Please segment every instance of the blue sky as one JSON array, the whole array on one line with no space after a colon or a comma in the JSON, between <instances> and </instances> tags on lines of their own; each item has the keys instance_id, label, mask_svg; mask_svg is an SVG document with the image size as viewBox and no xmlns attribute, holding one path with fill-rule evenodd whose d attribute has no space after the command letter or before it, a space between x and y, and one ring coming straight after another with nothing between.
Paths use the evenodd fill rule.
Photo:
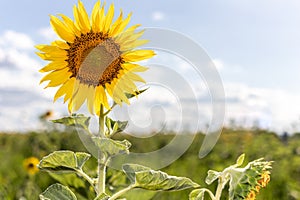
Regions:
<instances>
[{"instance_id":1,"label":"blue sky","mask_svg":"<svg viewBox=\"0 0 300 200\"><path fill-rule=\"evenodd\" d=\"M300 94L299 88L300 82L300 2L296 0L281 1L277 0L255 0L201 1L197 0L185 1L172 0L134 1L115 0L106 2L107 4L114 3L118 11L121 7L125 13L133 12L132 24L140 23L145 27L159 27L172 29L190 37L205 49L207 53L216 64L224 84L227 101L227 122L231 118L235 118L242 123L247 120L250 125L257 118L260 122L261 126L281 132L285 130L292 131L299 130L300 104L299 106ZM35 85L40 75L36 71L43 63L34 54L34 49L30 48L30 44L48 43L53 35L49 28L49 14L55 14L62 13L72 17L72 6L78 1L25 0L2 0L0 8L0 68L2 74L0 82L1 95L0 102L0 119L10 119L12 125L4 126L4 130L20 129L16 124L15 117L20 115L16 105L16 98L24 97L32 106L24 113L29 113L27 118L23 120L24 124L40 112L40 104L44 108L61 110L65 107L59 104L51 105L51 94ZM84 1L89 12L95 1ZM34 100L32 93L32 87L36 87ZM19 77L14 82L13 78L16 73ZM8 62L9 59L15 59L14 62ZM18 82L24 83L21 87ZM297 125L291 126L292 122ZM30 65L34 65L31 69Z\"/></svg>"}]
</instances>

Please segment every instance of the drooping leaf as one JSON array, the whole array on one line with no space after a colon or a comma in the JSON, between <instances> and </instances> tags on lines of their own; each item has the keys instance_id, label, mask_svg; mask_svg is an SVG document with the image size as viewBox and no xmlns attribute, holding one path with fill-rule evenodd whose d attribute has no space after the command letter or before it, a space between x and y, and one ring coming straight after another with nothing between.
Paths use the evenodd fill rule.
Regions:
<instances>
[{"instance_id":1,"label":"drooping leaf","mask_svg":"<svg viewBox=\"0 0 300 200\"><path fill-rule=\"evenodd\" d=\"M72 114L71 116L65 117L60 119L52 120L52 122L57 123L63 124L67 126L70 126L82 128L86 130L88 130L90 119L90 117L87 117L82 114Z\"/></svg>"},{"instance_id":2,"label":"drooping leaf","mask_svg":"<svg viewBox=\"0 0 300 200\"><path fill-rule=\"evenodd\" d=\"M135 188L141 188L149 190L177 191L189 188L195 188L199 187L199 185L188 178L184 177L181 177L171 176L164 172L158 171L153 170L147 167L135 164L124 164L122 167L124 172L132 183Z\"/></svg>"},{"instance_id":3,"label":"drooping leaf","mask_svg":"<svg viewBox=\"0 0 300 200\"><path fill-rule=\"evenodd\" d=\"M221 173L213 170L210 170L206 173L208 174L205 180L205 182L209 185L221 176Z\"/></svg>"},{"instance_id":4,"label":"drooping leaf","mask_svg":"<svg viewBox=\"0 0 300 200\"><path fill-rule=\"evenodd\" d=\"M101 152L106 154L108 156L113 156L126 153L128 154L129 153L129 149L131 145L131 144L129 141L125 140L122 141L114 140L107 138L102 138L94 137L92 139Z\"/></svg>"},{"instance_id":5,"label":"drooping leaf","mask_svg":"<svg viewBox=\"0 0 300 200\"><path fill-rule=\"evenodd\" d=\"M90 155L86 153L82 152L77 152L75 153L71 151L56 151L43 158L38 165L40 169L46 170L52 172L70 172L80 170L84 164L90 157Z\"/></svg>"},{"instance_id":6,"label":"drooping leaf","mask_svg":"<svg viewBox=\"0 0 300 200\"><path fill-rule=\"evenodd\" d=\"M196 189L192 191L189 195L189 200L204 200L205 189L201 189L203 188L199 189Z\"/></svg>"},{"instance_id":7,"label":"drooping leaf","mask_svg":"<svg viewBox=\"0 0 300 200\"><path fill-rule=\"evenodd\" d=\"M49 187L39 196L40 200L77 200L77 199L73 192L67 187L60 184L54 184Z\"/></svg>"}]
</instances>

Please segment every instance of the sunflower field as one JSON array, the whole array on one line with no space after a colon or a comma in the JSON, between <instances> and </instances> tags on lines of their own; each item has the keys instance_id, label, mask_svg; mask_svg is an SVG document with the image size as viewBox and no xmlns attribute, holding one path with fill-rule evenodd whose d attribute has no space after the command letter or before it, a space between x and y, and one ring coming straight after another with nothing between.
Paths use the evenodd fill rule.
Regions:
<instances>
[{"instance_id":1,"label":"sunflower field","mask_svg":"<svg viewBox=\"0 0 300 200\"><path fill-rule=\"evenodd\" d=\"M186 152L176 161L162 170L170 174L192 178L203 186L207 184L203 181L207 174L208 169L219 170L233 163L237 156L244 152L246 155L246 160L251 160L262 157L267 160L274 160L270 184L256 196L256 199L295 200L300 199L300 134L284 137L280 137L274 133L262 130L242 130L224 129L216 145L211 152L205 157L199 160L198 153L204 137L201 133L197 134L192 144ZM76 192L78 199L88 199L94 197L89 192L87 183L71 175L49 174L36 168L36 163L44 156L56 150L67 150L87 152L79 137L77 132L71 129L67 129L63 131L53 130L50 132L31 132L24 134L16 133L0 134L0 148L1 146L0 158L2 162L0 166L0 199L10 200L17 199L38 199L39 194L43 191L51 184L59 182L67 186ZM148 138L137 138L123 134L118 134L113 137L120 139L128 139L133 143L132 152L149 152L162 147L169 143L175 135L171 133L164 133ZM190 191L188 190L176 192L154 192L135 189L127 194L128 199L185 199ZM125 182L124 178L119 178L120 172L113 172L108 169L107 184L112 188L116 182L120 183ZM85 167L89 169L90 173L96 173L96 165L92 161L96 158L91 158ZM213 184L208 187L214 190L216 186Z\"/></svg>"}]
</instances>

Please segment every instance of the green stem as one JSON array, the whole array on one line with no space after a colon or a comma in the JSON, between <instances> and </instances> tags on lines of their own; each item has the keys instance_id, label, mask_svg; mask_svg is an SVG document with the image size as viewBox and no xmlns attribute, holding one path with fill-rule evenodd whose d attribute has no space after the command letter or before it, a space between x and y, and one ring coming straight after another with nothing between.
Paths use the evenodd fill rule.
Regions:
<instances>
[{"instance_id":1,"label":"green stem","mask_svg":"<svg viewBox=\"0 0 300 200\"><path fill-rule=\"evenodd\" d=\"M204 189L209 195L212 200L215 200L215 197L213 193L208 189L204 188Z\"/></svg>"},{"instance_id":2,"label":"green stem","mask_svg":"<svg viewBox=\"0 0 300 200\"><path fill-rule=\"evenodd\" d=\"M224 176L220 176L218 180L218 185L214 199L215 200L220 200L222 192L224 185L223 180L224 182L223 178L224 180Z\"/></svg>"},{"instance_id":3,"label":"green stem","mask_svg":"<svg viewBox=\"0 0 300 200\"><path fill-rule=\"evenodd\" d=\"M118 104L114 102L111 108L104 113L104 115L105 115L109 114L112 110L112 109Z\"/></svg>"},{"instance_id":4,"label":"green stem","mask_svg":"<svg viewBox=\"0 0 300 200\"><path fill-rule=\"evenodd\" d=\"M105 188L106 182L105 184L106 178L106 168L108 160L107 156L100 151L102 150L98 150L98 173L97 190L97 195L102 195L100 194L105 193ZM105 136L105 127L104 121L105 123L105 117L103 105L102 104L100 108L99 123L99 136L100 138L104 138Z\"/></svg>"},{"instance_id":5,"label":"green stem","mask_svg":"<svg viewBox=\"0 0 300 200\"><path fill-rule=\"evenodd\" d=\"M90 185L94 187L94 183L93 179L86 174L81 168L80 170L76 170L76 172L79 176L83 177L86 181L88 181Z\"/></svg>"},{"instance_id":6,"label":"green stem","mask_svg":"<svg viewBox=\"0 0 300 200\"><path fill-rule=\"evenodd\" d=\"M110 197L108 200L114 200L121 196L130 190L134 188L134 185L129 185L129 186L119 191Z\"/></svg>"}]
</instances>

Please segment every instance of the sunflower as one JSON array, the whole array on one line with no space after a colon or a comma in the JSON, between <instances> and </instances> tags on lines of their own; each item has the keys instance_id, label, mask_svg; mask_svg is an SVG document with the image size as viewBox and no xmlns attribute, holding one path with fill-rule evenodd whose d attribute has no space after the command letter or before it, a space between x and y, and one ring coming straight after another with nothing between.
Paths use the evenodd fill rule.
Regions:
<instances>
[{"instance_id":1,"label":"sunflower","mask_svg":"<svg viewBox=\"0 0 300 200\"><path fill-rule=\"evenodd\" d=\"M23 166L25 170L26 170L28 174L32 175L36 174L39 170L37 166L39 162L39 159L35 157L30 157L26 159L23 162Z\"/></svg>"},{"instance_id":2,"label":"sunflower","mask_svg":"<svg viewBox=\"0 0 300 200\"><path fill-rule=\"evenodd\" d=\"M124 102L129 105L128 94L136 94L137 88L135 82L146 82L135 72L142 72L148 69L136 63L136 62L150 58L156 54L152 50L142 49L134 49L148 42L140 39L144 31L135 31L139 25L135 25L126 29L131 17L131 14L124 18L122 10L117 18L113 23L114 13L114 4L110 5L106 15L104 9L105 5L101 5L100 1L96 2L92 10L92 14L89 17L83 4L80 0L73 8L74 20L62 14L58 17L54 16L50 16L50 24L55 31L62 40L55 40L49 45L37 45L36 47L40 52L37 53L41 58L50 62L39 71L49 73L41 79L41 83L45 81L49 81L47 87L59 87L54 97L54 101L63 96L64 96L64 102L68 102L68 106L69 112L76 112L86 101L90 114L99 113L102 106L108 109L112 108L107 98L111 97L114 102L120 105Z\"/></svg>"}]
</instances>

